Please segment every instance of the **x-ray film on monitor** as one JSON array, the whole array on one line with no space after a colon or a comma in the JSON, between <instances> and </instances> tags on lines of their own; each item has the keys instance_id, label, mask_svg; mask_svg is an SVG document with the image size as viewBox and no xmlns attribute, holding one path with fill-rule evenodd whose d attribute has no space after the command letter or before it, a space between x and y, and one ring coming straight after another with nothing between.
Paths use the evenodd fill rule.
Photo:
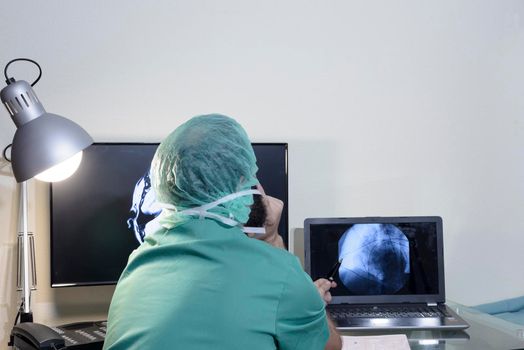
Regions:
<instances>
[{"instance_id":1,"label":"x-ray film on monitor","mask_svg":"<svg viewBox=\"0 0 524 350\"><path fill-rule=\"evenodd\" d=\"M138 242L143 243L146 235L152 232L157 228L155 218L161 213L161 207L157 204L156 195L151 183L150 169L143 175L137 182L134 189L132 197L132 201L130 209L130 216L127 221L128 228L132 229Z\"/></svg>"},{"instance_id":2,"label":"x-ray film on monitor","mask_svg":"<svg viewBox=\"0 0 524 350\"><path fill-rule=\"evenodd\" d=\"M341 261L338 272L333 275L338 287L332 290L333 296L346 295L390 295L413 294L434 294L438 292L438 273L436 228L434 223L416 222L418 223L373 223L351 224L325 224L311 225L310 245L311 255L311 273L313 280L327 276L335 263Z\"/></svg>"},{"instance_id":3,"label":"x-ray film on monitor","mask_svg":"<svg viewBox=\"0 0 524 350\"><path fill-rule=\"evenodd\" d=\"M404 233L394 225L388 224L356 224L346 231L339 240L339 260L341 264L338 272L342 282L347 289L358 294L366 293L371 294L393 294L399 291L407 282L410 271L409 242Z\"/></svg>"}]
</instances>

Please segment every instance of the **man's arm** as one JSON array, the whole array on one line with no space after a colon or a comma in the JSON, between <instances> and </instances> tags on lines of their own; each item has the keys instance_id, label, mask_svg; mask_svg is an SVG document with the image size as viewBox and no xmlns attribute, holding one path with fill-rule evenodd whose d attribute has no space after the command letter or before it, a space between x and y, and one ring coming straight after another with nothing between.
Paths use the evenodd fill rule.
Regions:
<instances>
[{"instance_id":1,"label":"man's arm","mask_svg":"<svg viewBox=\"0 0 524 350\"><path fill-rule=\"evenodd\" d=\"M267 214L265 225L266 230L266 234L256 238L263 240L274 247L286 249L282 238L278 232L278 228L283 208L283 202L276 198L266 195L261 185L256 186L263 194L263 200L266 208ZM324 350L341 350L342 346L342 341L334 323L327 313L326 316L329 332L329 337ZM314 282L320 294L326 305L330 302L332 297L329 290L336 287L336 283L325 279L320 279ZM249 234L250 237L255 237L255 234Z\"/></svg>"},{"instance_id":2,"label":"man's arm","mask_svg":"<svg viewBox=\"0 0 524 350\"><path fill-rule=\"evenodd\" d=\"M329 332L329 337L324 350L341 350L342 346L342 341L340 336L337 330L334 322L329 316L326 311L326 316L328 324ZM330 292L330 288L334 288L338 285L335 282L322 278L315 281L314 283L321 297L326 305L330 303L332 299L332 296Z\"/></svg>"},{"instance_id":3,"label":"man's arm","mask_svg":"<svg viewBox=\"0 0 524 350\"><path fill-rule=\"evenodd\" d=\"M340 335L337 330L333 320L332 320L328 314L326 315L329 329L329 338L326 344L325 349L326 350L341 350L342 348L342 340Z\"/></svg>"}]
</instances>

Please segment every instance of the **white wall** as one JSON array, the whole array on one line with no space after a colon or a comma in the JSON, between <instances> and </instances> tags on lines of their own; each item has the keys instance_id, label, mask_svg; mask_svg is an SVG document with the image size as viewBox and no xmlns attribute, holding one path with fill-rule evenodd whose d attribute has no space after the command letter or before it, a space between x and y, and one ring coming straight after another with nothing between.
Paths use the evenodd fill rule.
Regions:
<instances>
[{"instance_id":1,"label":"white wall","mask_svg":"<svg viewBox=\"0 0 524 350\"><path fill-rule=\"evenodd\" d=\"M236 117L256 142L288 141L290 153L290 229L301 227L305 216L440 215L444 217L447 296L461 303L476 304L524 294L522 251L524 240L524 97L524 2L520 1L302 1L195 0L191 1L104 1L4 1L0 10L1 65L20 55L38 60L45 74L35 88L47 110L73 119L89 131L96 141L159 141L181 122L196 114L219 112ZM34 294L35 320L50 323L103 317L113 288L107 287L50 290L49 285L48 199L45 185L30 183L30 226L38 236L39 289ZM13 323L18 298L13 286L17 191L8 163L0 162L0 284L0 326L7 333ZM6 112L0 112L0 147L9 144L15 129ZM17 79L31 80L36 71L22 63L9 70Z\"/></svg>"}]
</instances>

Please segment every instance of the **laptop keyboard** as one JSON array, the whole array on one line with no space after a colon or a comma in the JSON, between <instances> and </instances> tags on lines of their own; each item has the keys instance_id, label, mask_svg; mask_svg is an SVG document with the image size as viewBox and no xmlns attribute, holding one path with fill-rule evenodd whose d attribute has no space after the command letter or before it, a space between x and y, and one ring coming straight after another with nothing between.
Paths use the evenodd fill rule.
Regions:
<instances>
[{"instance_id":1,"label":"laptop keyboard","mask_svg":"<svg viewBox=\"0 0 524 350\"><path fill-rule=\"evenodd\" d=\"M337 307L328 310L334 320L341 319L345 319L349 317L354 318L415 318L438 317L450 317L449 313L444 308L442 309L436 306L414 305L390 306L348 306L346 307Z\"/></svg>"}]
</instances>

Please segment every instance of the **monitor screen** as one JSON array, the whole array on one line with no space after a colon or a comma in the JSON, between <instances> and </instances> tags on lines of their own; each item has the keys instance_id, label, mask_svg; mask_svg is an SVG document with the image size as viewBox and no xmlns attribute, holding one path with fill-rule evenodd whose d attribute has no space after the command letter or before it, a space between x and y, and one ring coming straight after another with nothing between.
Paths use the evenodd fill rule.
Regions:
<instances>
[{"instance_id":1,"label":"monitor screen","mask_svg":"<svg viewBox=\"0 0 524 350\"><path fill-rule=\"evenodd\" d=\"M64 181L50 184L51 234L51 287L115 284L127 262L129 254L140 245L148 231L146 224L159 213L152 194L149 172L150 164L158 144L154 143L95 143L84 151L82 163L76 173ZM284 207L279 229L287 247L288 229L288 200L287 143L254 143L253 147L256 155L259 169L257 175L267 194L284 200Z\"/></svg>"},{"instance_id":2,"label":"monitor screen","mask_svg":"<svg viewBox=\"0 0 524 350\"><path fill-rule=\"evenodd\" d=\"M438 294L438 274L437 251L436 224L432 222L422 222L410 223L402 223L380 224L371 223L327 225L311 225L311 257L316 263L311 266L312 279L316 279L327 276L337 261L342 260L342 264L333 276L338 286L331 291L332 295L409 294ZM420 275L423 278L413 278Z\"/></svg>"}]
</instances>

